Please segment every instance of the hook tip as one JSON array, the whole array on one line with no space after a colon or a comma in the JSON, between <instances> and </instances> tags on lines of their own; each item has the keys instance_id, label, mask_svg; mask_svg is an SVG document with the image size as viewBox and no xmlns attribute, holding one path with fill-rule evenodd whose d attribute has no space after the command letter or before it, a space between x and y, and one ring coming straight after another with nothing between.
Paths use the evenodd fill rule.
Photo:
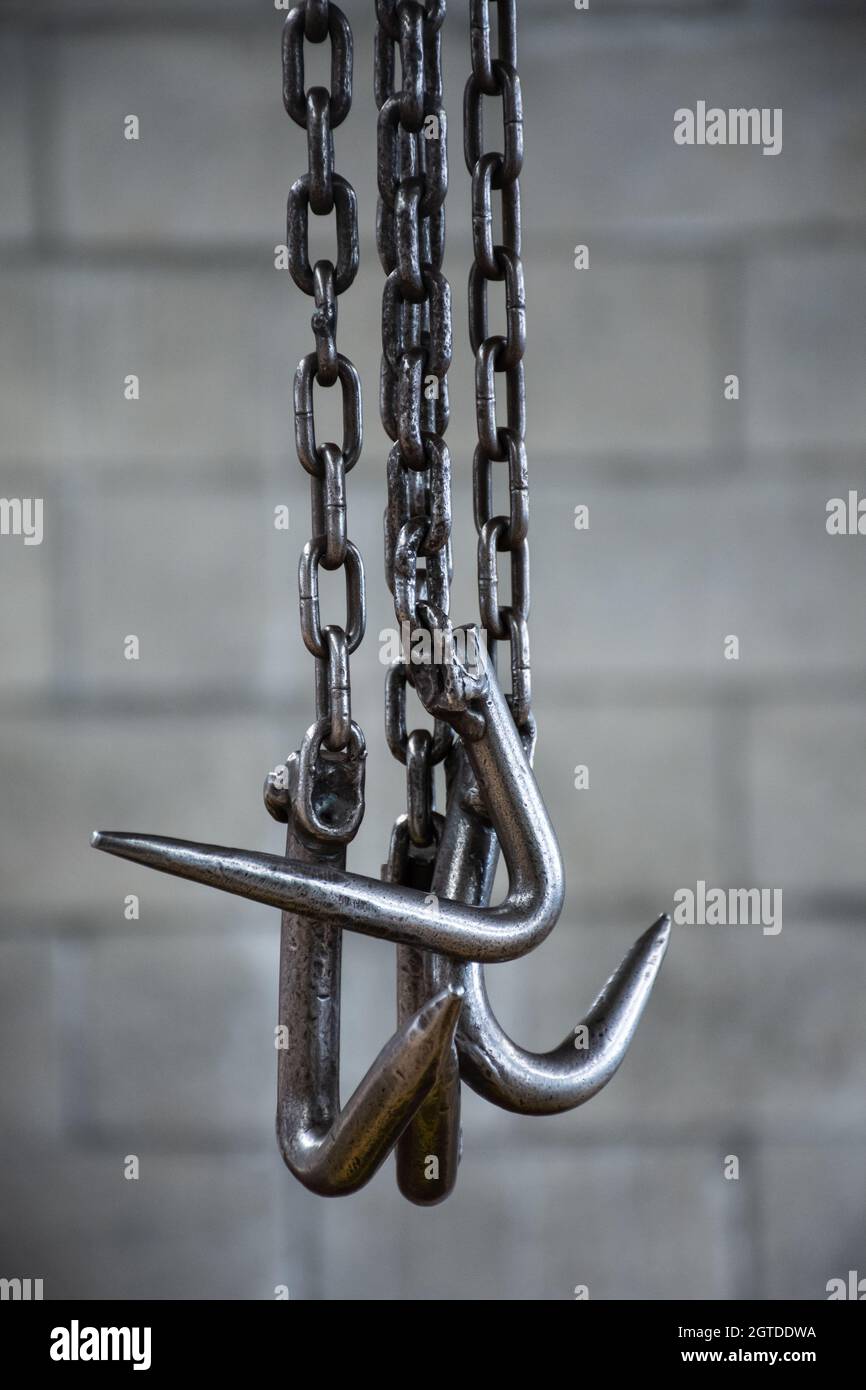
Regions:
<instances>
[{"instance_id":1,"label":"hook tip","mask_svg":"<svg viewBox=\"0 0 866 1390\"><path fill-rule=\"evenodd\" d=\"M645 965L649 965L657 970L666 953L670 939L671 927L671 916L667 913L663 913L638 939L633 949L632 958L636 957L642 960Z\"/></svg>"},{"instance_id":2,"label":"hook tip","mask_svg":"<svg viewBox=\"0 0 866 1390\"><path fill-rule=\"evenodd\" d=\"M136 837L121 832L117 832L96 830L91 833L90 840L91 847L110 853L125 855L127 843L133 841Z\"/></svg>"},{"instance_id":3,"label":"hook tip","mask_svg":"<svg viewBox=\"0 0 866 1390\"><path fill-rule=\"evenodd\" d=\"M408 1027L416 1049L427 1052L429 1057L438 1067L451 1049L463 1002L464 988L449 985L427 1001L415 1015Z\"/></svg>"},{"instance_id":4,"label":"hook tip","mask_svg":"<svg viewBox=\"0 0 866 1390\"><path fill-rule=\"evenodd\" d=\"M451 1035L456 1028L461 1011L465 992L461 985L449 984L446 988L431 1000L429 1006L431 1014L434 1018L438 1016L441 1021L444 1033Z\"/></svg>"},{"instance_id":5,"label":"hook tip","mask_svg":"<svg viewBox=\"0 0 866 1390\"><path fill-rule=\"evenodd\" d=\"M656 932L660 942L668 940L670 935L672 920L669 913L663 913L652 926L651 930Z\"/></svg>"}]
</instances>

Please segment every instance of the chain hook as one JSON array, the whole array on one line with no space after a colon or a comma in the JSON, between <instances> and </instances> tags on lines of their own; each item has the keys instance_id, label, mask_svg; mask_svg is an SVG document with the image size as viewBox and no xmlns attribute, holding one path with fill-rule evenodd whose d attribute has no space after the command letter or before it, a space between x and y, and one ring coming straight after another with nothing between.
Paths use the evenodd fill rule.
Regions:
<instances>
[{"instance_id":1,"label":"chain hook","mask_svg":"<svg viewBox=\"0 0 866 1390\"><path fill-rule=\"evenodd\" d=\"M496 1021L486 995L483 964L517 959L543 941L558 919L564 896L563 860L531 767L534 746L528 625L530 600L524 358L526 339L519 180L523 162L523 110L517 62L516 0L496 0L498 57L491 47L490 0L470 0L471 71L464 98L464 151L472 182L473 261L469 286L470 343L475 359L477 442L472 470L480 628L453 628L449 615L452 572L448 373L452 355L450 287L442 272L448 175L440 45L447 0L376 0L375 95L379 111L377 245L384 272L380 413L393 446L387 465L386 574L404 641L403 655L385 681L386 740L407 773L407 812L396 821L381 881L346 871L346 852L363 816L366 746L352 713L349 659L365 635L366 605L363 562L347 531L346 478L362 452L361 386L355 367L337 349L337 298L353 284L360 257L355 189L334 170L333 133L352 107L353 38L347 19L330 0L303 0L287 15L283 29L283 98L288 115L307 132L308 171L293 183L287 203L288 264L294 284L316 301L311 322L316 348L300 361L293 384L298 461L311 476L312 532L299 563L301 634L316 664L316 716L299 749L266 779L265 803L272 816L288 826L285 857L147 835L97 831L95 848L282 910L277 1132L284 1161L303 1184L324 1196L350 1193L366 1182L396 1145L400 1191L419 1205L441 1201L454 1187L460 1154L460 1079L503 1109L538 1115L572 1109L598 1092L621 1065L667 949L671 919L664 915L637 941L579 1026L552 1053L534 1054L515 1044ZM391 941L398 946L398 1027L343 1110L339 1103L340 965L344 929ZM343 443L317 442L313 390L338 385L342 396ZM344 627L321 621L318 568L344 570L348 602ZM331 87L304 89L304 42L331 43ZM309 261L309 214L335 217L337 260ZM503 151L484 151L483 98L502 103ZM406 730L406 688L411 683L434 722L434 730ZM495 282L505 289L505 334L489 334L488 289ZM508 465L508 513L493 507L495 464ZM510 646L511 690L503 695L496 674L496 643ZM499 604L498 556L507 552L511 569L510 602ZM504 901L490 906L500 848L509 873ZM448 797L444 819L435 809L435 766L443 763ZM494 238L493 192L501 195L501 241ZM499 422L496 376L505 377L505 421Z\"/></svg>"}]
</instances>

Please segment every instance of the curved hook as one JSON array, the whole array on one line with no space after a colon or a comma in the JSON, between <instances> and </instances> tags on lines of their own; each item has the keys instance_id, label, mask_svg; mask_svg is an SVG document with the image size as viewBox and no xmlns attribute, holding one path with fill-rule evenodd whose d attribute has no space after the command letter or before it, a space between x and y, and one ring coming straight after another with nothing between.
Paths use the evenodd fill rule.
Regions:
<instances>
[{"instance_id":1,"label":"curved hook","mask_svg":"<svg viewBox=\"0 0 866 1390\"><path fill-rule=\"evenodd\" d=\"M465 961L496 962L516 959L538 945L553 929L563 904L564 872L557 840L513 721L492 669L472 675L458 662L418 667L415 686L429 712L447 720L460 733L509 870L509 890L504 902L491 908L442 898L432 913L427 895L419 890L329 868L314 867L295 859L149 835L97 831L91 839L94 847L144 865L317 920L339 919L344 928L405 945L416 946Z\"/></svg>"},{"instance_id":2,"label":"curved hook","mask_svg":"<svg viewBox=\"0 0 866 1390\"><path fill-rule=\"evenodd\" d=\"M339 1098L341 922L319 922L291 912L282 913L278 1019L285 1030L287 1046L278 1052L277 1139L285 1164L306 1187L323 1196L349 1195L365 1184L378 1169L437 1082L441 1067L451 1058L462 990L445 988L410 1017L386 1044L341 1112ZM345 848L306 842L290 823L286 850L295 859L322 867L345 862Z\"/></svg>"},{"instance_id":3,"label":"curved hook","mask_svg":"<svg viewBox=\"0 0 866 1390\"><path fill-rule=\"evenodd\" d=\"M535 1115L563 1113L584 1103L600 1091L613 1076L625 1056L666 953L670 930L670 917L664 914L641 936L603 988L582 1022L556 1049L540 1055L516 1045L497 1022L488 1000L482 965L473 963L438 976L437 983L463 988L465 995L457 1036L461 1076L480 1096L509 1111ZM447 814L440 853L450 865L452 894L483 904L490 896L499 851L493 829L482 813L474 777L465 761Z\"/></svg>"},{"instance_id":4,"label":"curved hook","mask_svg":"<svg viewBox=\"0 0 866 1390\"><path fill-rule=\"evenodd\" d=\"M306 1097L298 1090L280 1099L277 1116L277 1134L280 1151L289 1170L310 1190L322 1196L350 1195L368 1182L391 1151L399 1137L435 1085L443 1059L449 1056L461 1001L459 991L445 991L437 995L388 1041L341 1112L312 1115Z\"/></svg>"}]
</instances>

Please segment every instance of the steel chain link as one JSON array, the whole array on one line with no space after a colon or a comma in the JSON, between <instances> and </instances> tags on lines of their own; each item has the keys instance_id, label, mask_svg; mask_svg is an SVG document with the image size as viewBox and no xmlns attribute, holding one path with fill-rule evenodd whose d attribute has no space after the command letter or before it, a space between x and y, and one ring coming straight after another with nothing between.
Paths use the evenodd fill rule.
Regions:
<instances>
[{"instance_id":1,"label":"steel chain link","mask_svg":"<svg viewBox=\"0 0 866 1390\"><path fill-rule=\"evenodd\" d=\"M402 636L432 625L447 628L452 574L450 458L444 438L449 416L447 375L452 355L451 290L442 270L448 173L440 36L446 0L376 0L375 91L378 113L377 250L387 277L383 293L380 408L383 425L394 444L387 464L388 500L385 517L385 570ZM293 385L298 459L311 477L312 531L299 565L301 628L305 644L315 659L318 745L334 755L363 742L351 719L349 657L362 639L365 623L364 564L346 529L346 476L360 456L362 437L361 393L357 371L336 344L338 296L351 286L358 269L358 220L355 190L335 171L333 131L347 116L352 100L352 33L337 5L308 0L288 13L283 32L283 88L286 111L307 132L308 170L290 188L287 213L288 266L297 286L315 300L312 322L315 349L300 362ZM516 0L470 0L471 72L464 95L464 154L472 180L473 263L469 274L469 336L475 360L478 441L473 462L473 500L478 542L478 606L491 658L501 640L510 644L512 712L520 728L530 722L528 491L523 357L526 339L519 180L523 158L522 103L517 63ZM432 735L406 731L406 691L413 678L408 650L389 678L386 689L386 733L391 753L407 766L407 802L412 845L429 847L433 812L433 768L448 755L454 735L439 723ZM341 389L344 427L342 445L316 441L313 388L338 385ZM318 568L346 570L346 626L321 625ZM309 264L309 213L335 217L336 259ZM331 43L331 87L304 89L304 43ZM484 151L483 98L502 102L504 150ZM504 284L505 334L489 334L488 286ZM508 465L509 514L495 512L495 463ZM500 605L498 555L510 555L511 602ZM497 377L505 377L505 424L497 422ZM500 241L494 235L493 192L500 197ZM490 3L497 5L496 56L491 35Z\"/></svg>"},{"instance_id":2,"label":"steel chain link","mask_svg":"<svg viewBox=\"0 0 866 1390\"><path fill-rule=\"evenodd\" d=\"M523 123L521 89L517 66L517 0L470 0L471 73L464 93L464 155L472 181L473 262L469 278L469 338L475 358L476 403L478 440L473 463L474 516L478 539L478 590L480 615L491 660L495 660L496 642L509 642L512 684L509 700L517 727L524 731L531 725L531 692L528 620L530 607L528 474L525 444L525 386L523 360L526 343L525 296L521 247L520 176L523 160ZM501 101L504 151L484 151L483 103L486 96ZM488 334L488 286L495 282L503 283L505 294L505 335ZM508 465L509 515L494 511L494 464ZM498 554L510 554L511 603L499 604ZM496 376L505 378L505 424L497 424ZM495 242L493 192L500 194L501 241ZM493 54L490 16L491 4L497 5L497 53Z\"/></svg>"},{"instance_id":3,"label":"steel chain link","mask_svg":"<svg viewBox=\"0 0 866 1390\"><path fill-rule=\"evenodd\" d=\"M307 132L308 169L290 188L287 206L288 266L296 286L315 301L311 323L316 349L300 360L294 379L295 442L299 461L311 478L311 534L299 561L300 624L304 644L315 660L316 718L298 754L296 813L307 832L336 842L352 838L363 812L364 737L352 719L349 658L363 639L366 620L364 572L361 555L347 536L346 476L359 460L362 446L362 409L360 380L353 363L337 349L338 298L355 281L359 260L357 199L353 187L334 170L334 130L347 116L352 103L353 41L350 24L338 6L326 0L306 0L287 13L282 36L283 101L288 115ZM343 760L353 792L351 803L339 806L324 824L314 804L313 787L324 763ZM344 433L341 445L317 440L314 413L314 387L340 386ZM346 577L347 611L344 625L322 623L319 601L319 570L342 570ZM336 259L310 265L308 245L309 215L335 217ZM304 45L329 40L331 49L331 89L304 86Z\"/></svg>"},{"instance_id":4,"label":"steel chain link","mask_svg":"<svg viewBox=\"0 0 866 1390\"><path fill-rule=\"evenodd\" d=\"M422 627L447 628L452 574L450 455L444 440L449 418L447 375L452 355L451 293L442 269L445 237L445 200L448 182L446 117L442 107L441 28L446 12L446 0L376 0L375 95L378 110L377 157L378 169L377 250L387 278L383 292L380 409L383 426L394 444L388 460L385 524L385 571L402 637L411 637ZM447 755L454 740L450 727L438 722L433 733L421 729L407 733L406 694L414 676L404 641L404 659L387 674L385 707L386 735L391 754L407 767L407 852L429 850L435 839L434 769Z\"/></svg>"}]
</instances>

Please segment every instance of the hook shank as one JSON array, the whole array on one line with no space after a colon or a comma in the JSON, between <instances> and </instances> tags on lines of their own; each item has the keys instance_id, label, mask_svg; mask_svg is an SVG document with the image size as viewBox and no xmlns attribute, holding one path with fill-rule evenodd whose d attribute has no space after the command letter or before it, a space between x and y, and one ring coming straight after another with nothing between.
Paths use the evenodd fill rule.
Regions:
<instances>
[{"instance_id":1,"label":"hook shank","mask_svg":"<svg viewBox=\"0 0 866 1390\"><path fill-rule=\"evenodd\" d=\"M453 1053L453 1038L460 1007L460 990L443 990L404 1021L402 1026L383 1048L341 1113L339 1095L341 923L316 921L289 911L282 913L280 962L279 1023L286 1029L287 1045L278 1052L277 1139L284 1161L296 1178L318 1195L339 1196L355 1192L374 1175L436 1083L441 1066ZM290 819L286 850L297 860L324 867L344 864L346 848L305 842Z\"/></svg>"}]
</instances>

